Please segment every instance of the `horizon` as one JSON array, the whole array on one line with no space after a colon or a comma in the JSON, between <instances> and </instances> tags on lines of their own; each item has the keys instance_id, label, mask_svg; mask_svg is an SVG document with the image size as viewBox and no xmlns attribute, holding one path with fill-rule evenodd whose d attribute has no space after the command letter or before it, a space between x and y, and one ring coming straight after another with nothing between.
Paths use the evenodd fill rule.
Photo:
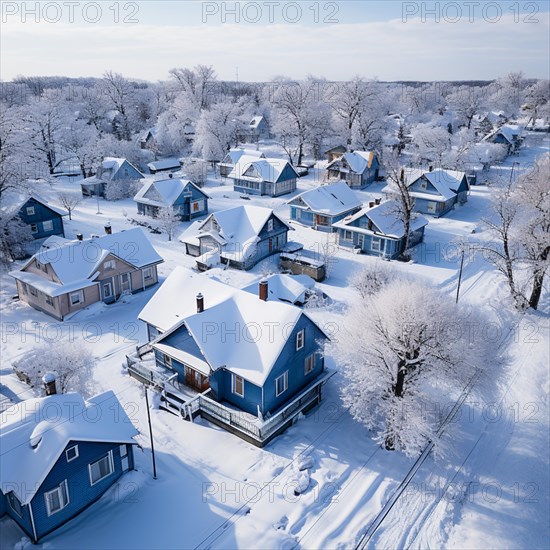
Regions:
<instances>
[{"instance_id":1,"label":"horizon","mask_svg":"<svg viewBox=\"0 0 550 550\"><path fill-rule=\"evenodd\" d=\"M499 4L492 2L479 6L477 2L349 2L301 1L299 13L295 2L142 2L80 3L69 10L67 3L47 2L2 2L1 81L11 81L19 75L100 78L105 71L112 70L133 79L151 82L168 79L170 68L212 65L222 81L265 82L281 75L300 81L308 75L320 75L330 81L347 81L357 75L386 82L491 81L512 71L523 71L526 78L549 79L550 17L548 2Z\"/></svg>"}]
</instances>

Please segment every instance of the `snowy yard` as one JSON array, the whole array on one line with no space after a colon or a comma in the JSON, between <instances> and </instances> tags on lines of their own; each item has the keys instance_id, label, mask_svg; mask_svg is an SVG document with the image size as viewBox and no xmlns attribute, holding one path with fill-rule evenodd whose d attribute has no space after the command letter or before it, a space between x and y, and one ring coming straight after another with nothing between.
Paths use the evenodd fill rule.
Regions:
<instances>
[{"instance_id":1,"label":"snowy yard","mask_svg":"<svg viewBox=\"0 0 550 550\"><path fill-rule=\"evenodd\" d=\"M1 290L2 323L0 395L13 400L28 398L30 390L13 376L10 363L47 340L59 346L76 339L91 350L98 362L93 376L97 392L112 388L140 432L135 471L123 477L100 501L37 545L46 548L352 548L415 462L400 453L387 452L373 442L365 428L351 418L340 402L341 377L337 374L326 384L322 404L261 450L200 419L191 424L157 408L151 411L158 473L158 480L152 478L151 453L143 388L125 372L125 355L147 340L145 327L136 317L159 286L109 305L95 304L60 323L16 300L14 280L3 272ZM465 263L459 300L484 309L496 329L487 333L497 354L507 355L505 382L490 395L471 394L448 432L448 452L441 461L429 457L368 547L544 548L548 542L549 473L548 354L550 339L548 291L537 314L511 314L509 294L502 279L484 258L476 257ZM429 220L424 243L417 247L412 262L389 264L400 276L423 280L454 297L456 291L460 259L456 253L458 240L481 241L488 239L480 219L487 214L492 187L474 186L466 204L442 218ZM333 300L329 306L308 310L314 320L336 339L343 325L347 308L358 296L348 285L349 276L366 264L377 262L374 258L337 249L330 259L329 278L317 286ZM108 221L115 232L132 226L128 220L137 216L133 200L110 202L87 197L78 205L66 227L66 235L100 233ZM211 176L204 189L211 196L210 213L243 203L268 206L288 221L290 194L280 198L259 197L244 201L226 179ZM176 266L194 267L195 259L185 255L182 244L163 235L147 233L164 262L159 267L161 283ZM241 288L259 275L278 271L275 258L267 258L248 272L216 268L204 274ZM289 240L303 243L305 248L321 254L331 237L293 222ZM520 150L520 155L505 161L499 169L507 177L514 161L525 167L549 147L547 142ZM14 547L24 535L10 518L1 520L0 544L6 548ZM59 190L79 189L78 180L60 180L51 186L44 183L40 193L53 202ZM299 180L297 194L319 184L320 168ZM364 203L380 196L381 182L357 193ZM441 396L441 408L452 406L458 395ZM293 489L305 483L308 489L297 497ZM328 361L338 368L337 356ZM177 235L190 224L182 223Z\"/></svg>"}]
</instances>

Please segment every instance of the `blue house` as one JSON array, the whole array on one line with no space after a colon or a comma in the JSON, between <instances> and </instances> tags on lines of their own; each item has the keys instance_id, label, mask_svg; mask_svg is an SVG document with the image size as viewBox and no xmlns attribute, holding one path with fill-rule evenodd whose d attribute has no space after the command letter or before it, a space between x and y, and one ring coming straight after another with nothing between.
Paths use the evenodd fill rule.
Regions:
<instances>
[{"instance_id":1,"label":"blue house","mask_svg":"<svg viewBox=\"0 0 550 550\"><path fill-rule=\"evenodd\" d=\"M371 202L368 207L364 208L355 214L335 224L337 232L338 245L358 252L382 257L386 259L397 259L405 250L405 230L404 225L397 214L396 206L391 200L381 204ZM428 222L425 218L418 216L411 222L408 247L412 247L422 242L425 228Z\"/></svg>"},{"instance_id":2,"label":"blue house","mask_svg":"<svg viewBox=\"0 0 550 550\"><path fill-rule=\"evenodd\" d=\"M30 197L22 199L17 206L18 210L18 216L22 222L30 226L34 239L40 239L56 235L64 237L63 216L69 215L67 211L52 205L37 195L33 193Z\"/></svg>"},{"instance_id":3,"label":"blue house","mask_svg":"<svg viewBox=\"0 0 550 550\"><path fill-rule=\"evenodd\" d=\"M404 174L410 195L415 201L414 208L416 212L429 214L439 217L451 211L455 204L464 204L468 200L469 185L467 176L464 172L444 169L432 169L425 171L418 169L404 170ZM390 199L393 195L393 189L387 185L382 191Z\"/></svg>"},{"instance_id":4,"label":"blue house","mask_svg":"<svg viewBox=\"0 0 550 550\"><path fill-rule=\"evenodd\" d=\"M380 165L378 157L374 151L356 151L352 152L346 152L342 155L337 157L326 166L328 180L344 180L353 189L361 189L377 180L379 173Z\"/></svg>"},{"instance_id":5,"label":"blue house","mask_svg":"<svg viewBox=\"0 0 550 550\"><path fill-rule=\"evenodd\" d=\"M113 392L109 391L85 401L78 393L58 394L23 401L9 408L0 415L0 446L2 453L2 462L0 470L0 515L8 514L35 543L40 539L66 523L100 498L125 472L134 469L133 447L136 443L133 438L138 434Z\"/></svg>"},{"instance_id":6,"label":"blue house","mask_svg":"<svg viewBox=\"0 0 550 550\"><path fill-rule=\"evenodd\" d=\"M186 245L186 254L197 257L198 268L205 269L219 262L240 269L248 270L261 260L271 255L282 251L287 243L287 234L291 227L268 208L247 205L233 208L213 213L203 221L197 221L188 228L178 239Z\"/></svg>"},{"instance_id":7,"label":"blue house","mask_svg":"<svg viewBox=\"0 0 550 550\"><path fill-rule=\"evenodd\" d=\"M80 183L83 196L92 196L94 195L105 196L105 189L113 182L119 182L129 188L132 182L143 178L144 176L140 171L127 160L122 158L117 158L105 157L100 166L98 167L95 175L84 179Z\"/></svg>"},{"instance_id":8,"label":"blue house","mask_svg":"<svg viewBox=\"0 0 550 550\"><path fill-rule=\"evenodd\" d=\"M239 159L228 176L230 178L234 180L234 190L241 193L256 195L264 195L275 197L295 191L298 174L294 167L286 160L282 159L272 158L257 159L245 155Z\"/></svg>"},{"instance_id":9,"label":"blue house","mask_svg":"<svg viewBox=\"0 0 550 550\"><path fill-rule=\"evenodd\" d=\"M238 162L239 163L243 157L249 157L252 159L258 159L265 158L265 154L259 150L251 149L245 149L240 147L238 148L230 149L219 164L220 175L226 177L230 174Z\"/></svg>"},{"instance_id":10,"label":"blue house","mask_svg":"<svg viewBox=\"0 0 550 550\"><path fill-rule=\"evenodd\" d=\"M483 140L491 143L500 144L506 146L508 154L511 154L517 152L521 145L524 139L522 135L523 131L522 127L518 125L510 125L503 125L486 136Z\"/></svg>"},{"instance_id":11,"label":"blue house","mask_svg":"<svg viewBox=\"0 0 550 550\"><path fill-rule=\"evenodd\" d=\"M208 214L208 202L209 196L191 181L177 178L169 177L165 179L154 181L148 181L135 196L134 200L137 204L137 209L139 214L157 217L161 208L173 207L180 215L182 221L189 221Z\"/></svg>"},{"instance_id":12,"label":"blue house","mask_svg":"<svg viewBox=\"0 0 550 550\"><path fill-rule=\"evenodd\" d=\"M320 231L333 231L333 223L339 221L361 209L362 203L345 182L338 182L333 184L317 187L300 194L288 202L290 206L291 219Z\"/></svg>"},{"instance_id":13,"label":"blue house","mask_svg":"<svg viewBox=\"0 0 550 550\"><path fill-rule=\"evenodd\" d=\"M232 287L213 279L178 266L138 316L151 327L166 326L172 321L176 323L148 343L153 350L156 370L171 373L171 388L164 386L165 395L172 394L172 411L175 397L183 401L179 411L186 411L185 401L195 392L195 412L258 444L262 445L287 425L290 418L319 402L321 385L326 381L323 350L327 336L303 310L277 300L268 300L268 282L264 281L258 295ZM240 425L229 420L236 411L241 417ZM272 428L268 436L262 437L261 430L267 426ZM287 414L279 416L283 408ZM292 410L287 409L292 402Z\"/></svg>"}]
</instances>

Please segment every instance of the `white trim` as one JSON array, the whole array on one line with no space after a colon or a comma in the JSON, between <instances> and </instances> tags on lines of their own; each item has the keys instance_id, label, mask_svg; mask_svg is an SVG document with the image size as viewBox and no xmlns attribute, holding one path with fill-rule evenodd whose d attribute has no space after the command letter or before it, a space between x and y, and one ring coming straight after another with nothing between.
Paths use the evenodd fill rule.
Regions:
<instances>
[{"instance_id":1,"label":"white trim","mask_svg":"<svg viewBox=\"0 0 550 550\"><path fill-rule=\"evenodd\" d=\"M288 370L281 375L279 376L275 379L275 389L276 397L277 397L283 394L288 388ZM282 378L283 380L283 389L279 392L278 385L278 381Z\"/></svg>"},{"instance_id":2,"label":"white trim","mask_svg":"<svg viewBox=\"0 0 550 550\"><path fill-rule=\"evenodd\" d=\"M32 500L28 505L30 519L31 521L31 525L33 533L34 541L35 543L37 540L37 535L32 507Z\"/></svg>"},{"instance_id":3,"label":"white trim","mask_svg":"<svg viewBox=\"0 0 550 550\"><path fill-rule=\"evenodd\" d=\"M236 394L242 398L244 398L244 382L245 384L244 378L240 376L233 373L232 374L232 393ZM237 392L237 379L240 379L242 382L242 393Z\"/></svg>"},{"instance_id":4,"label":"white trim","mask_svg":"<svg viewBox=\"0 0 550 550\"><path fill-rule=\"evenodd\" d=\"M296 333L296 351L298 351L305 347L305 329L302 329Z\"/></svg>"},{"instance_id":5,"label":"white trim","mask_svg":"<svg viewBox=\"0 0 550 550\"><path fill-rule=\"evenodd\" d=\"M65 451L66 460L68 463L74 460L79 457L79 451L78 444L72 446ZM69 459L68 452L74 449L76 451L76 455L74 457L70 458Z\"/></svg>"},{"instance_id":6,"label":"white trim","mask_svg":"<svg viewBox=\"0 0 550 550\"><path fill-rule=\"evenodd\" d=\"M88 463L88 467L90 486L93 486L98 483L102 481L114 473L114 463L112 449L106 455L99 459L89 464ZM92 476L92 467L105 459L106 457L108 460L110 472L105 475L97 480L93 481Z\"/></svg>"},{"instance_id":7,"label":"white trim","mask_svg":"<svg viewBox=\"0 0 550 550\"><path fill-rule=\"evenodd\" d=\"M47 513L48 517L49 517L62 510L70 503L70 499L67 480L65 479L55 488L51 490L44 493L44 497L46 505ZM50 502L48 496L48 495L57 492L59 496L59 500L61 507L55 510L51 510ZM66 499L65 503L61 502L64 500L61 497L62 486L64 487Z\"/></svg>"}]
</instances>

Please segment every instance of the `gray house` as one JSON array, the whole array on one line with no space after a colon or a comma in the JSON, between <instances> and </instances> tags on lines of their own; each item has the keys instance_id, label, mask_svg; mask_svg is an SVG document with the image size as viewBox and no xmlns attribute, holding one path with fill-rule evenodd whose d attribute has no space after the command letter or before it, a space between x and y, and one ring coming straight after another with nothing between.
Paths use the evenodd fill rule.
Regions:
<instances>
[{"instance_id":1,"label":"gray house","mask_svg":"<svg viewBox=\"0 0 550 550\"><path fill-rule=\"evenodd\" d=\"M440 217L452 210L455 204L464 204L468 200L469 184L465 172L442 169L438 169L425 171L418 169L404 170L410 196L415 199L415 211ZM393 195L392 189L387 185L382 191L390 199Z\"/></svg>"},{"instance_id":2,"label":"gray house","mask_svg":"<svg viewBox=\"0 0 550 550\"><path fill-rule=\"evenodd\" d=\"M289 201L291 215L291 219L320 231L333 231L333 224L360 209L362 205L361 201L345 182L341 182L317 187L304 192Z\"/></svg>"},{"instance_id":3,"label":"gray house","mask_svg":"<svg viewBox=\"0 0 550 550\"><path fill-rule=\"evenodd\" d=\"M234 190L241 193L256 195L264 195L275 197L290 193L296 190L296 181L299 176L296 170L287 160L275 158L271 158L255 159L244 155L236 164L227 177L233 179Z\"/></svg>"},{"instance_id":4,"label":"gray house","mask_svg":"<svg viewBox=\"0 0 550 550\"><path fill-rule=\"evenodd\" d=\"M209 196L192 182L189 180L169 177L165 179L154 181L148 181L136 195L133 200L137 203L137 209L139 214L157 217L160 209L171 207L175 209L179 212L182 221L189 221L208 214L208 202Z\"/></svg>"},{"instance_id":5,"label":"gray house","mask_svg":"<svg viewBox=\"0 0 550 550\"><path fill-rule=\"evenodd\" d=\"M226 177L228 176L238 162L240 162L243 157L248 157L252 159L266 158L263 152L251 149L236 148L230 150L222 160L219 165L220 175Z\"/></svg>"},{"instance_id":6,"label":"gray house","mask_svg":"<svg viewBox=\"0 0 550 550\"><path fill-rule=\"evenodd\" d=\"M327 165L327 178L330 180L344 180L353 189L361 189L377 180L379 174L380 164L376 153L369 151L355 151L353 152L345 152Z\"/></svg>"},{"instance_id":7,"label":"gray house","mask_svg":"<svg viewBox=\"0 0 550 550\"><path fill-rule=\"evenodd\" d=\"M178 238L186 247L186 254L197 257L197 264L200 269L206 269L218 263L226 264L234 268L248 270L264 258L283 250L287 242L288 231L293 229L270 209L261 207L247 205L233 208L213 213L202 222L196 221Z\"/></svg>"},{"instance_id":8,"label":"gray house","mask_svg":"<svg viewBox=\"0 0 550 550\"><path fill-rule=\"evenodd\" d=\"M404 251L405 241L405 230L404 225L397 215L395 206L391 201L380 204L373 202L355 214L334 224L337 234L339 246L351 249L356 252L378 256L388 259L398 258ZM417 216L411 223L409 238L409 248L419 244L423 239L425 227L429 222L421 216Z\"/></svg>"},{"instance_id":9,"label":"gray house","mask_svg":"<svg viewBox=\"0 0 550 550\"><path fill-rule=\"evenodd\" d=\"M122 158L117 158L105 157L101 164L98 168L95 175L84 179L80 183L83 196L92 196L94 195L105 196L105 189L113 182L122 182L129 187L132 182L143 178L144 176L140 171L127 160Z\"/></svg>"},{"instance_id":10,"label":"gray house","mask_svg":"<svg viewBox=\"0 0 550 550\"><path fill-rule=\"evenodd\" d=\"M250 122L246 128L239 136L239 141L247 143L256 143L261 140L268 139L270 135L269 129L269 125L265 117L261 116L255 116Z\"/></svg>"}]
</instances>

